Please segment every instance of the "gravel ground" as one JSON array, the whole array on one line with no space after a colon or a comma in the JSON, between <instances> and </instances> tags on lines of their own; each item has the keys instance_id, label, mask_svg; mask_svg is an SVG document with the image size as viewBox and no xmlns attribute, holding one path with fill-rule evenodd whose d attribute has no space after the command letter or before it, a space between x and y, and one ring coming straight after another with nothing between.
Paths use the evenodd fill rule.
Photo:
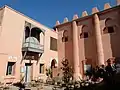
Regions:
<instances>
[{"instance_id":1,"label":"gravel ground","mask_svg":"<svg viewBox=\"0 0 120 90\"><path fill-rule=\"evenodd\" d=\"M47 90L53 90L53 86L51 85L47 86L44 86L43 89L39 89L39 90ZM19 90L19 88L14 86L10 86L9 89L5 89L8 90ZM25 89L28 90L30 89L31 90L38 90L36 87L32 87L30 88ZM57 88L57 90L65 90L62 88ZM24 89L23 88L23 90L24 90Z\"/></svg>"}]
</instances>

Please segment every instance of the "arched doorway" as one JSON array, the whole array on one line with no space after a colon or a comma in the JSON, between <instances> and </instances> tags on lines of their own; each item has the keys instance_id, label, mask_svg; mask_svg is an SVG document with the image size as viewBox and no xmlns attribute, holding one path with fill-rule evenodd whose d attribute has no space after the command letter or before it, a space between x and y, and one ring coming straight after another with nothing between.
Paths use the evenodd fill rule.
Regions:
<instances>
[{"instance_id":1,"label":"arched doorway","mask_svg":"<svg viewBox=\"0 0 120 90\"><path fill-rule=\"evenodd\" d=\"M54 58L51 62L51 68L52 74L51 72L51 77L55 77L57 74L57 62Z\"/></svg>"}]
</instances>

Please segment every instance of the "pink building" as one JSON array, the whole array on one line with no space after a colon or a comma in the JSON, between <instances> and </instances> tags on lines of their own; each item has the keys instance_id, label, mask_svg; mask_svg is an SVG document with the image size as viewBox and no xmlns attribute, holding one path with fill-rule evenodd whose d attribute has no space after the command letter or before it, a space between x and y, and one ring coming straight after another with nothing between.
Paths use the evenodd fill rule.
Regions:
<instances>
[{"instance_id":1,"label":"pink building","mask_svg":"<svg viewBox=\"0 0 120 90\"><path fill-rule=\"evenodd\" d=\"M57 39L58 37L56 32L49 28L32 19L13 9L7 6L3 6L5 7L0 8L0 49L0 61L1 59L0 68L0 81L3 82L16 82L22 80L26 82L31 82L29 81L39 78L43 78L45 81L46 77L46 69L51 67L51 63L57 65L58 63L57 43Z\"/></svg>"},{"instance_id":2,"label":"pink building","mask_svg":"<svg viewBox=\"0 0 120 90\"><path fill-rule=\"evenodd\" d=\"M96 7L92 9L92 14L90 15L89 16L85 10L82 14L82 17L80 18L79 19L77 15L74 15L73 20L69 22L67 18L65 18L63 23L60 24L58 20L54 28L56 32L49 28L32 19L13 9L7 6L0 8L0 61L1 59L0 68L1 68L0 73L0 81L3 82L16 82L22 80L26 82L31 82L29 81L41 78L45 80L46 80L46 69L52 68L52 73L53 77L62 72L61 69L61 61L64 59L68 59L70 64L74 70L73 74L75 79L78 79L78 77L82 77L84 74L86 69L90 69L91 66L94 67L98 65L106 64L106 60L107 60L114 57L116 58L120 58L120 48L119 50L120 42L120 30L119 32L120 26L120 0L117 0L117 6L111 8L110 4L108 3L107 2L104 6L104 10L103 11L99 11ZM57 68L55 67L58 66Z\"/></svg>"},{"instance_id":3,"label":"pink building","mask_svg":"<svg viewBox=\"0 0 120 90\"><path fill-rule=\"evenodd\" d=\"M116 57L120 57L120 15L120 0L117 0L117 6L111 8L110 4L108 3L107 2L104 6L104 10L103 11L99 11L96 7L92 9L92 14L90 15L89 16L85 10L82 14L82 17L78 18L77 14L73 16L73 20L69 22L67 18L64 19L63 23L60 24L58 20L56 23L56 25L54 28L58 33L58 50L59 68L61 65L61 60L65 59L64 58L69 60L70 63L74 70L74 78L77 79L82 76L85 72L86 69L90 69L91 66L94 67L97 65L99 65L106 64L106 60L107 60L110 58ZM60 68L57 69L60 71Z\"/></svg>"}]
</instances>

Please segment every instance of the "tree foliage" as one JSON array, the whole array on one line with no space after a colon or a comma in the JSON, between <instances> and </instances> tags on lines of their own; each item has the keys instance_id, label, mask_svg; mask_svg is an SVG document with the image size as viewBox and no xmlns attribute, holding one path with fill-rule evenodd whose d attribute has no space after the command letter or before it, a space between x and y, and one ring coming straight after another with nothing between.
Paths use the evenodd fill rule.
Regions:
<instances>
[{"instance_id":1,"label":"tree foliage","mask_svg":"<svg viewBox=\"0 0 120 90\"><path fill-rule=\"evenodd\" d=\"M64 83L68 84L70 81L70 80L73 76L73 71L69 64L68 60L66 59L62 61L63 68L62 66L61 68L63 72L63 79Z\"/></svg>"}]
</instances>

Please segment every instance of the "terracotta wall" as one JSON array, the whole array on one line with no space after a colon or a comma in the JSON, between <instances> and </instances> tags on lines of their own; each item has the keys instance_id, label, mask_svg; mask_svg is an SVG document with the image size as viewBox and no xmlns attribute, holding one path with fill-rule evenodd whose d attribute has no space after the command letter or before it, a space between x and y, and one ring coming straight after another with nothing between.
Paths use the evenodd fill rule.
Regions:
<instances>
[{"instance_id":1,"label":"terracotta wall","mask_svg":"<svg viewBox=\"0 0 120 90\"><path fill-rule=\"evenodd\" d=\"M120 36L120 30L119 32L120 24L120 10L118 8L114 9L106 10L102 12L98 12L98 14L100 21L100 26L102 38L103 48L104 58L106 64L106 60L112 57L120 57L120 50L119 48L120 44L119 40ZM95 27L93 20L93 15L90 16L81 18L77 19L76 18L78 28L78 32L79 48L79 53L81 73L82 71L82 62L83 60L88 59L87 62L89 64L93 64L91 65L96 66L97 60L97 52L95 38L95 32L94 25ZM58 46L59 52L58 50L59 61L63 59L64 58L68 58L66 59L72 60L73 57L72 50L72 35L74 31L72 30L72 26L70 26L72 22L68 22L70 23L67 23L56 26L58 31ZM113 33L111 33L103 34L103 30L105 27L105 21L107 18L111 18L113 20L108 22L108 25L113 26L115 26L114 30L116 31ZM71 41L64 43L60 40L62 40L62 33L65 31L63 30L68 30L70 34L69 38L71 38ZM80 38L80 34L82 31L82 27L85 27L85 31L89 32L89 34L88 38ZM70 61L72 62L74 61Z\"/></svg>"},{"instance_id":2,"label":"terracotta wall","mask_svg":"<svg viewBox=\"0 0 120 90\"><path fill-rule=\"evenodd\" d=\"M58 56L59 64L59 68L58 68L60 72L62 70L60 69L62 66L62 62L61 64L62 60L68 59L69 60L69 64L73 67L73 54L72 41L72 28L71 24L66 25L68 26L64 25L63 27L59 28L58 29L58 54L59 52ZM66 42L62 42L62 40L63 34L66 29L68 33L68 41Z\"/></svg>"},{"instance_id":3,"label":"terracotta wall","mask_svg":"<svg viewBox=\"0 0 120 90\"><path fill-rule=\"evenodd\" d=\"M103 45L104 55L105 61L106 63L106 60L112 57L120 57L120 53L119 55L120 51L119 47L120 45L120 41L119 43L120 39L119 41L120 35L120 30L119 32L120 24L119 18L120 20L119 14L120 16L119 10L113 10L115 11L105 13L100 15L99 17L100 17L101 30ZM114 29L114 33L109 34L111 33L104 34L103 31L103 30L105 27L105 23L106 19L108 19L109 18L112 20L108 21L108 25L111 26L115 26Z\"/></svg>"},{"instance_id":4,"label":"terracotta wall","mask_svg":"<svg viewBox=\"0 0 120 90\"><path fill-rule=\"evenodd\" d=\"M96 63L96 46L94 38L95 37L94 32L94 26L92 22L93 22L92 19L93 18L86 18L88 19L81 20L78 24L78 28L79 32L78 35L79 39L78 37L79 41L79 47L80 61L81 64L81 60L82 61L86 59L89 59L86 61L90 63L89 64L95 65ZM83 32L88 32L88 38L80 38L80 34L82 33L82 28L83 30ZM92 54L91 52L92 50ZM90 60L92 61L89 61Z\"/></svg>"}]
</instances>

